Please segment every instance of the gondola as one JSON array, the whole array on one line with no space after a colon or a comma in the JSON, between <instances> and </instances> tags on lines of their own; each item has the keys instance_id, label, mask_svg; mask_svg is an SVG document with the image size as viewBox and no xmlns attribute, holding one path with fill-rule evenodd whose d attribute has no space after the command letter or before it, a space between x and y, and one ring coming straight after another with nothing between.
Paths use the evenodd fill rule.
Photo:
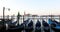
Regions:
<instances>
[{"instance_id":1,"label":"gondola","mask_svg":"<svg viewBox=\"0 0 60 32\"><path fill-rule=\"evenodd\" d=\"M46 32L50 32L49 24L43 20L42 19L43 30Z\"/></svg>"},{"instance_id":2,"label":"gondola","mask_svg":"<svg viewBox=\"0 0 60 32\"><path fill-rule=\"evenodd\" d=\"M13 32L21 32L24 28L23 22L21 25L17 26L16 26L13 28L8 28L8 30L6 31Z\"/></svg>"},{"instance_id":3,"label":"gondola","mask_svg":"<svg viewBox=\"0 0 60 32\"><path fill-rule=\"evenodd\" d=\"M59 31L57 32L60 32L60 23L55 20L49 19L51 26L51 27L55 32Z\"/></svg>"},{"instance_id":4,"label":"gondola","mask_svg":"<svg viewBox=\"0 0 60 32\"><path fill-rule=\"evenodd\" d=\"M24 21L22 24L16 26L15 24L18 22L11 23L9 26L10 28L9 27L7 31L12 32L10 31L15 32L22 32L20 31L24 30L25 24L27 24L29 20ZM12 24L14 25L11 25Z\"/></svg>"},{"instance_id":5,"label":"gondola","mask_svg":"<svg viewBox=\"0 0 60 32\"><path fill-rule=\"evenodd\" d=\"M28 20L23 21L25 27L26 27L30 19L26 19Z\"/></svg>"},{"instance_id":6,"label":"gondola","mask_svg":"<svg viewBox=\"0 0 60 32\"><path fill-rule=\"evenodd\" d=\"M35 26L35 32L41 32L41 24L38 19L37 22Z\"/></svg>"},{"instance_id":7,"label":"gondola","mask_svg":"<svg viewBox=\"0 0 60 32\"><path fill-rule=\"evenodd\" d=\"M6 30L6 24L11 23L11 19L5 19L3 22L3 18L0 22L0 32L5 32ZM7 26L7 28L8 28L8 27Z\"/></svg>"},{"instance_id":8,"label":"gondola","mask_svg":"<svg viewBox=\"0 0 60 32\"><path fill-rule=\"evenodd\" d=\"M0 21L0 32L4 32L5 28L5 24L3 27L3 21Z\"/></svg>"},{"instance_id":9,"label":"gondola","mask_svg":"<svg viewBox=\"0 0 60 32\"><path fill-rule=\"evenodd\" d=\"M33 30L33 21L31 20L28 24L26 28L25 26L25 31L28 32L32 32Z\"/></svg>"}]
</instances>

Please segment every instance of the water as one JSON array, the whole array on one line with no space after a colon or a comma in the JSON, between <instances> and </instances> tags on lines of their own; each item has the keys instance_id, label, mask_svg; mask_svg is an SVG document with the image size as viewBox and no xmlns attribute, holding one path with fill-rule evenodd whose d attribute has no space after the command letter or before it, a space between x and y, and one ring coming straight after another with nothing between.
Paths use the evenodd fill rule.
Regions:
<instances>
[{"instance_id":1,"label":"water","mask_svg":"<svg viewBox=\"0 0 60 32\"><path fill-rule=\"evenodd\" d=\"M29 16L31 17L26 16L25 15L24 20L27 20L29 17L31 21L32 19L35 25L38 19L41 23L42 22L41 19L42 21L41 17L42 18L48 23L48 19L52 17L46 17L48 18L44 17L37 16L35 17ZM23 23L23 16L21 16L19 20L19 24ZM59 18L58 20L59 17L54 17L55 20L59 22ZM17 17L12 17L14 18L13 22L17 21ZM10 19L12 18L10 17L9 17ZM2 18L1 16L0 18ZM7 18L6 16L5 18Z\"/></svg>"}]
</instances>

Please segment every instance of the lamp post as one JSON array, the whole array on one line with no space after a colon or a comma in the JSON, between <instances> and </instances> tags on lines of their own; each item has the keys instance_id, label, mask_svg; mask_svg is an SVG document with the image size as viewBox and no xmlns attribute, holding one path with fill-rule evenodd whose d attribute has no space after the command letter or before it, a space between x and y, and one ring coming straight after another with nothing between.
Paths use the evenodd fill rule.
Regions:
<instances>
[{"instance_id":1,"label":"lamp post","mask_svg":"<svg viewBox=\"0 0 60 32\"><path fill-rule=\"evenodd\" d=\"M5 9L7 8L3 7L3 22L5 19ZM6 9L11 10L9 8Z\"/></svg>"},{"instance_id":2,"label":"lamp post","mask_svg":"<svg viewBox=\"0 0 60 32\"><path fill-rule=\"evenodd\" d=\"M3 24L3 29L2 27L3 31L4 31L6 27L5 28L4 22L5 24L4 20L5 22L5 9L7 8L3 7L3 20L2 18ZM8 10L10 10L9 8Z\"/></svg>"}]
</instances>

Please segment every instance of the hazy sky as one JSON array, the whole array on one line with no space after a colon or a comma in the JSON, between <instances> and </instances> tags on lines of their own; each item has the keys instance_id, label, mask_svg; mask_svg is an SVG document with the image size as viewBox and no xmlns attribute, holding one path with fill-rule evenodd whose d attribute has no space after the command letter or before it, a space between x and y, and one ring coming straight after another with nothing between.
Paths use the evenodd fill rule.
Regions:
<instances>
[{"instance_id":1,"label":"hazy sky","mask_svg":"<svg viewBox=\"0 0 60 32\"><path fill-rule=\"evenodd\" d=\"M26 14L28 13L33 14L44 15L53 14L57 15L60 14L60 0L0 0L0 15L2 15L2 11L3 7L6 7L5 14L10 15L15 14L16 15L19 10L20 14L24 14L23 13L25 10ZM8 8L12 9L9 11L8 12L7 8Z\"/></svg>"}]
</instances>

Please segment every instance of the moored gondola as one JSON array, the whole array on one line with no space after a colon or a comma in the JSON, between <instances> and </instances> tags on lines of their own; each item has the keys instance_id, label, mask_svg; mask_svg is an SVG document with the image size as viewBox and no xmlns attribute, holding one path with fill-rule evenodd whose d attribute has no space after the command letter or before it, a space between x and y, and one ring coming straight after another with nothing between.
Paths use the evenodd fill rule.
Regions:
<instances>
[{"instance_id":1,"label":"moored gondola","mask_svg":"<svg viewBox=\"0 0 60 32\"><path fill-rule=\"evenodd\" d=\"M49 19L51 25L51 29L55 31L55 32L59 31L57 32L60 32L60 23L59 23L55 20Z\"/></svg>"},{"instance_id":2,"label":"moored gondola","mask_svg":"<svg viewBox=\"0 0 60 32\"><path fill-rule=\"evenodd\" d=\"M43 30L46 32L50 32L50 28L48 23L43 20L42 19Z\"/></svg>"},{"instance_id":3,"label":"moored gondola","mask_svg":"<svg viewBox=\"0 0 60 32\"><path fill-rule=\"evenodd\" d=\"M5 29L5 24L3 27L3 21L0 21L0 32L3 32Z\"/></svg>"},{"instance_id":4,"label":"moored gondola","mask_svg":"<svg viewBox=\"0 0 60 32\"><path fill-rule=\"evenodd\" d=\"M9 25L9 27L7 31L12 32L20 32L24 30L27 23L28 23L29 19L25 21L19 25L16 26L15 24L18 22L15 22ZM15 25L12 25L13 24Z\"/></svg>"},{"instance_id":5,"label":"moored gondola","mask_svg":"<svg viewBox=\"0 0 60 32\"><path fill-rule=\"evenodd\" d=\"M37 22L35 26L35 32L41 32L41 24L39 20L37 20Z\"/></svg>"},{"instance_id":6,"label":"moored gondola","mask_svg":"<svg viewBox=\"0 0 60 32\"><path fill-rule=\"evenodd\" d=\"M23 22L21 25L17 26L16 26L13 28L9 28L8 31L11 32L21 32L24 28Z\"/></svg>"},{"instance_id":7,"label":"moored gondola","mask_svg":"<svg viewBox=\"0 0 60 32\"><path fill-rule=\"evenodd\" d=\"M31 20L28 24L26 28L25 26L25 31L28 32L32 32L33 30L33 21Z\"/></svg>"}]
</instances>

